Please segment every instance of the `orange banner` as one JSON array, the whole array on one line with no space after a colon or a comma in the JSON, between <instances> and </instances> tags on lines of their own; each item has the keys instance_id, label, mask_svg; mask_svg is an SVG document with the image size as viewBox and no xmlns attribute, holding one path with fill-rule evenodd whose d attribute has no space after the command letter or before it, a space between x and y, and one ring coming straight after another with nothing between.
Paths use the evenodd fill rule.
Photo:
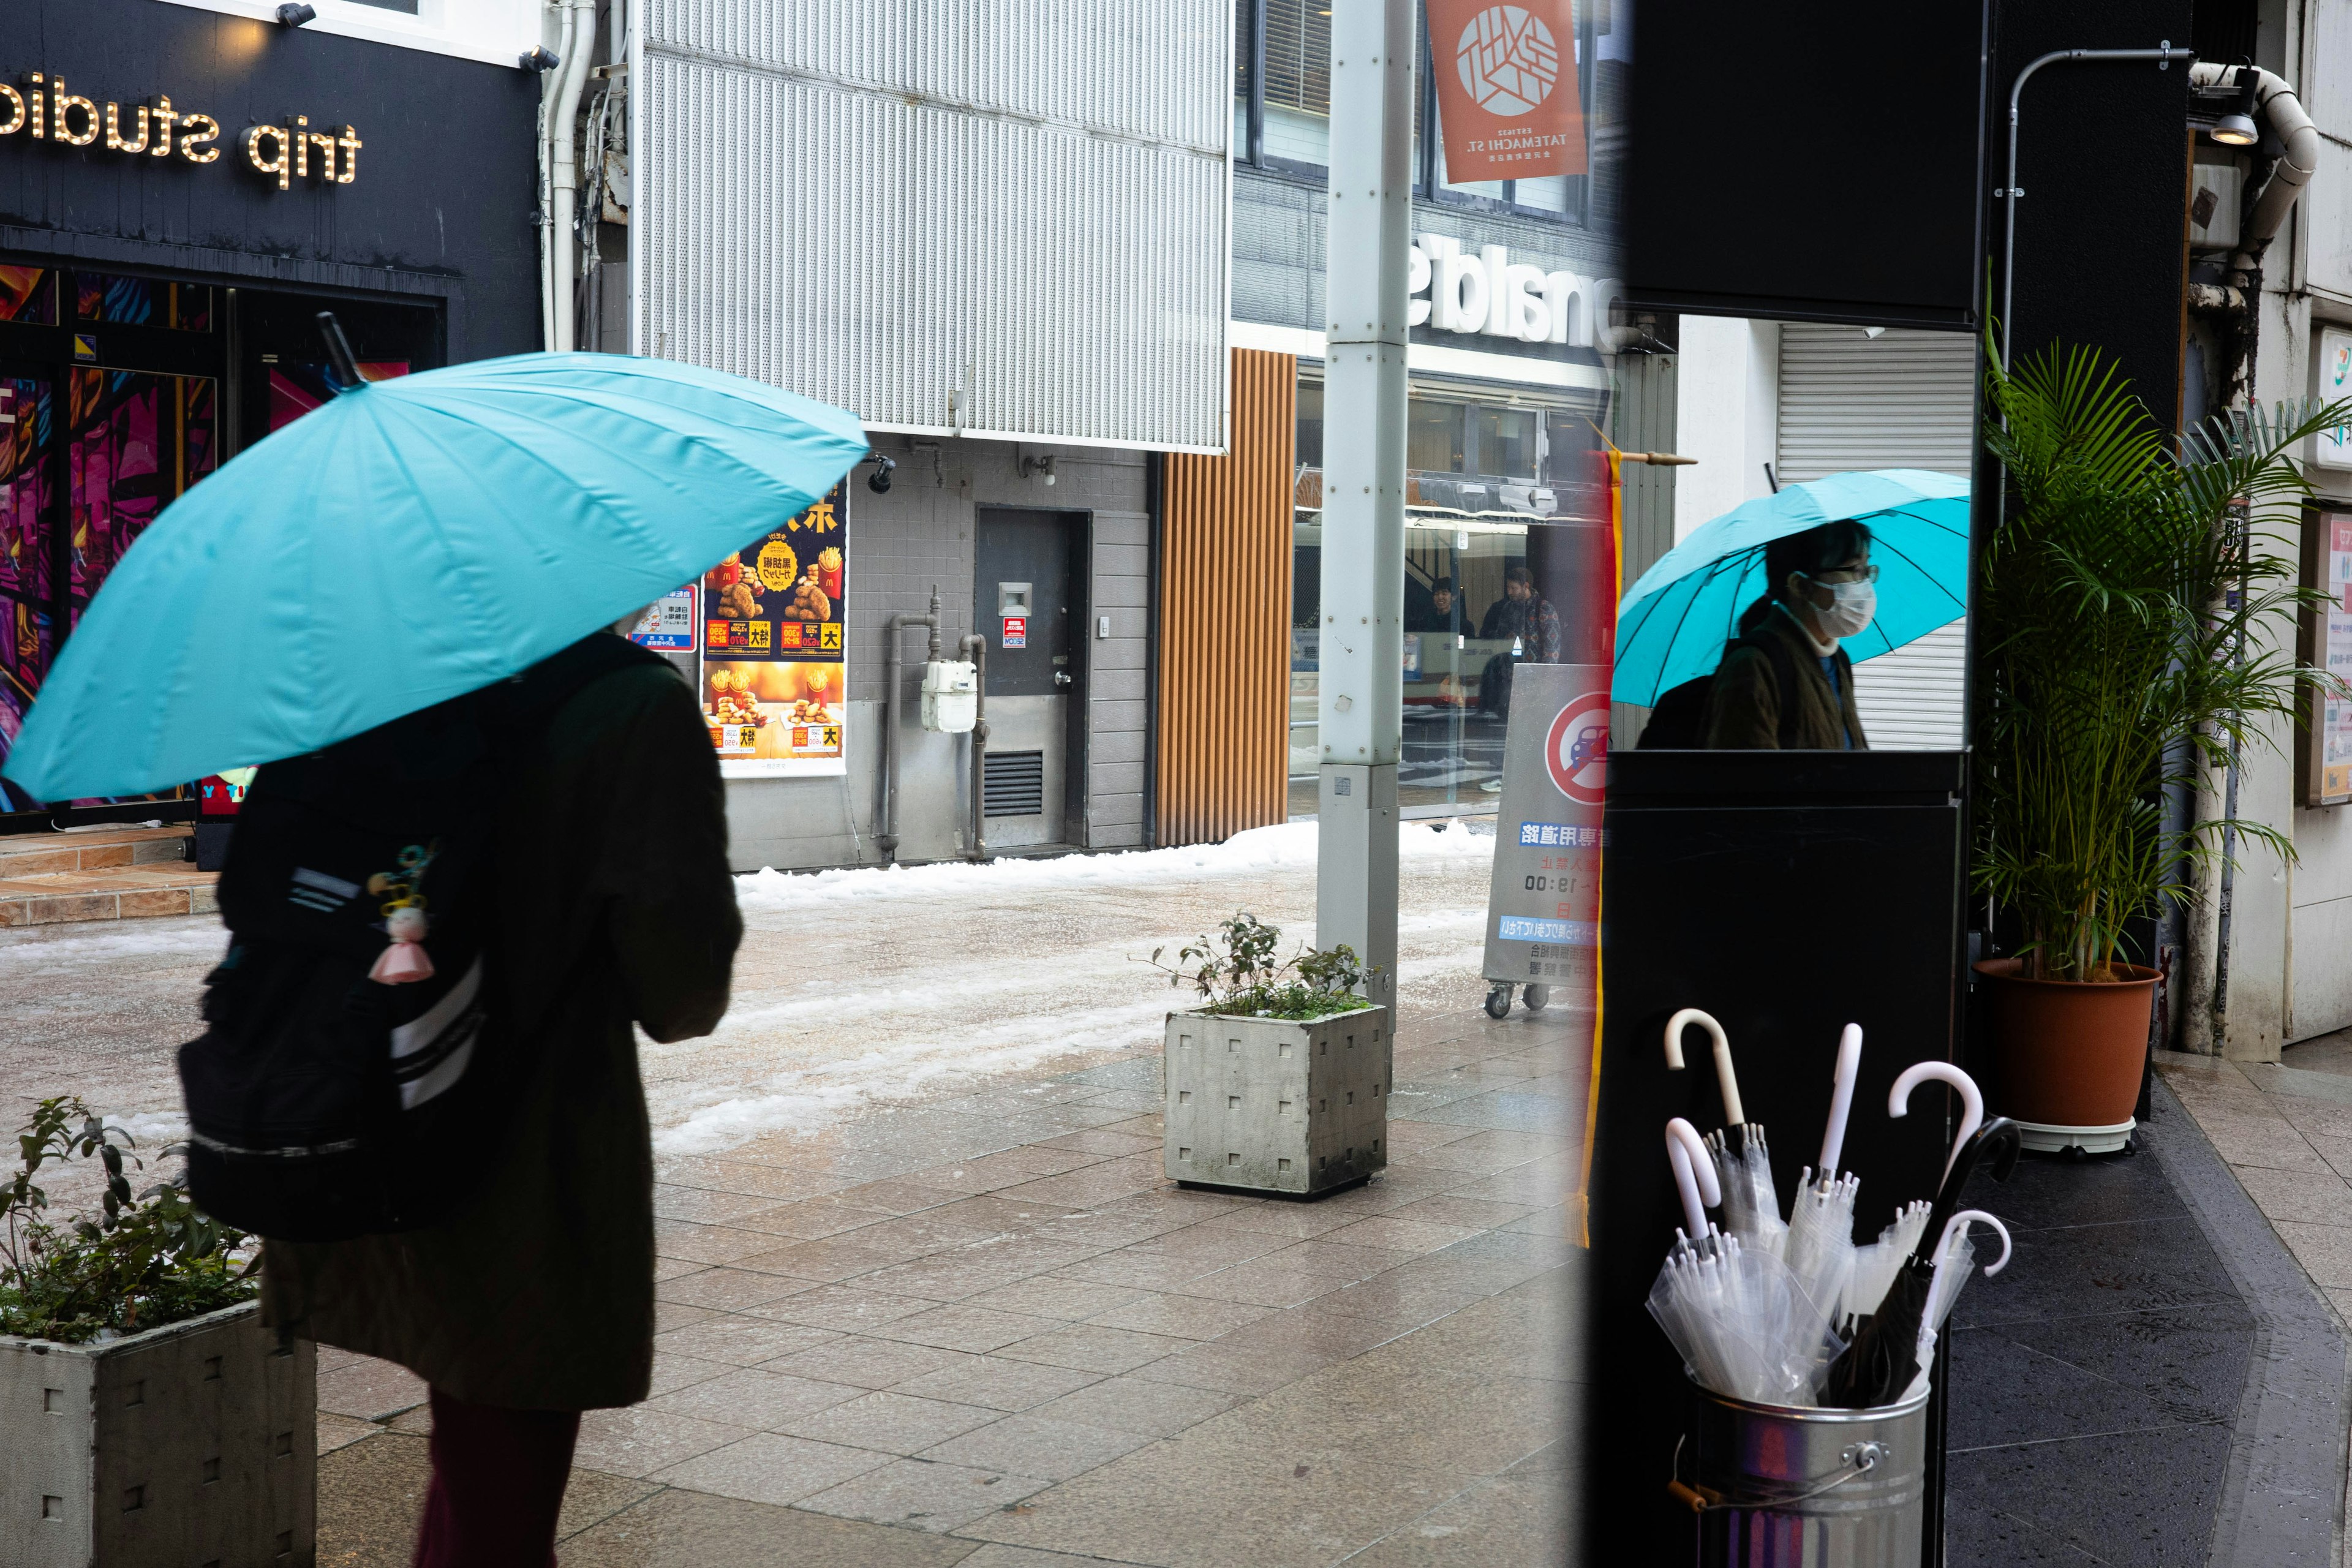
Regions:
<instances>
[{"instance_id":1,"label":"orange banner","mask_svg":"<svg viewBox=\"0 0 2352 1568\"><path fill-rule=\"evenodd\" d=\"M1525 4L1495 4L1488 0L1426 0L1434 74L1439 93L1447 180L1455 183L1581 174L1588 169L1579 86L1572 0L1529 0Z\"/></svg>"}]
</instances>

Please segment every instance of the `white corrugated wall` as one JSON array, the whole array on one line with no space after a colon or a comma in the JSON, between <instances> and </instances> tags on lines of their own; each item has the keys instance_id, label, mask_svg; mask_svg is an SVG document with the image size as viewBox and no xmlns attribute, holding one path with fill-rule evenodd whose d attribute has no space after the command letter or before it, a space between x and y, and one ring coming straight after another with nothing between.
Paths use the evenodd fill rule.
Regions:
<instances>
[{"instance_id":1,"label":"white corrugated wall","mask_svg":"<svg viewBox=\"0 0 2352 1568\"><path fill-rule=\"evenodd\" d=\"M1109 7L1066 0L648 0L636 114L635 350L751 376L853 409L871 426L1034 437L1045 441L1218 448L1224 443L1231 20L1223 0L1162 0Z\"/></svg>"},{"instance_id":2,"label":"white corrugated wall","mask_svg":"<svg viewBox=\"0 0 2352 1568\"><path fill-rule=\"evenodd\" d=\"M1843 471L1887 468L1920 468L1968 477L1972 451L1975 384L1974 340L1967 334L1889 330L1874 340L1858 326L1790 324L1781 328L1779 374L1778 475L1786 483ZM1856 667L1856 703L1873 749L1957 749L1965 736L1965 622L1957 620L1929 635Z\"/></svg>"}]
</instances>

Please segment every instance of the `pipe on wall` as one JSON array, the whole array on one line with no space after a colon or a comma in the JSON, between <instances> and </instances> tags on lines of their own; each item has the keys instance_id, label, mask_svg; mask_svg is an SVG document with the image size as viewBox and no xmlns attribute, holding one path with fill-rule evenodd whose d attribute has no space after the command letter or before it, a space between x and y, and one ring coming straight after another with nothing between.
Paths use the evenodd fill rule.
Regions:
<instances>
[{"instance_id":1,"label":"pipe on wall","mask_svg":"<svg viewBox=\"0 0 2352 1568\"><path fill-rule=\"evenodd\" d=\"M929 615L896 615L887 623L888 647L881 825L876 839L887 863L895 861L899 837L897 832L897 795L899 773L901 695L904 672L902 630L917 625L929 629L928 658L938 661L941 648L939 594L934 584Z\"/></svg>"},{"instance_id":2,"label":"pipe on wall","mask_svg":"<svg viewBox=\"0 0 2352 1568\"><path fill-rule=\"evenodd\" d=\"M571 45L557 70L562 79L551 108L551 248L550 315L552 332L549 346L556 352L570 352L576 347L576 312L573 297L578 276L577 203L580 184L579 109L588 78L596 29L595 0L563 0Z\"/></svg>"},{"instance_id":3,"label":"pipe on wall","mask_svg":"<svg viewBox=\"0 0 2352 1568\"><path fill-rule=\"evenodd\" d=\"M975 668L975 723L971 731L970 803L971 827L968 858L976 863L987 860L984 837L986 744L990 730L985 718L985 694L987 637L974 634L962 638L958 648Z\"/></svg>"},{"instance_id":4,"label":"pipe on wall","mask_svg":"<svg viewBox=\"0 0 2352 1568\"><path fill-rule=\"evenodd\" d=\"M2210 88L2231 85L2239 70L2252 69L2255 80L2256 114L2263 124L2282 144L2283 152L2253 202L2230 264L2242 284L2259 265L2263 253L2280 231L2290 210L2318 168L2321 136L2290 85L2281 77L2262 68L2200 61L2189 68L2191 87Z\"/></svg>"},{"instance_id":5,"label":"pipe on wall","mask_svg":"<svg viewBox=\"0 0 2352 1568\"><path fill-rule=\"evenodd\" d=\"M553 212L554 150L559 122L556 111L564 80L581 51L575 47L578 12L563 0L551 0L551 7L559 14L560 23L556 50L560 60L554 72L541 74L542 93L538 136L540 212L538 216L541 294L542 347L552 351L557 346L558 291L556 226Z\"/></svg>"}]
</instances>

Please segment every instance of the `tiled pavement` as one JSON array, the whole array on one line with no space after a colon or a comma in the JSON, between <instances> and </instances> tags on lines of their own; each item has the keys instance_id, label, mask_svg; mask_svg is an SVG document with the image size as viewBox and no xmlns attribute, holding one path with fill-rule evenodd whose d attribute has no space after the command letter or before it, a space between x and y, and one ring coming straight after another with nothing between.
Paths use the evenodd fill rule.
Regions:
<instances>
[{"instance_id":1,"label":"tiled pavement","mask_svg":"<svg viewBox=\"0 0 2352 1568\"><path fill-rule=\"evenodd\" d=\"M198 871L189 863L191 834L185 826L161 828L102 828L0 836L0 928L205 913L215 910L215 873Z\"/></svg>"},{"instance_id":2,"label":"tiled pavement","mask_svg":"<svg viewBox=\"0 0 2352 1568\"><path fill-rule=\"evenodd\" d=\"M1164 1565L1490 1564L1559 1561L1565 1549L1566 1327L1576 1269L1563 1232L1591 1026L1583 1016L1472 1014L1423 1023L1397 1054L1389 1171L1369 1185L1308 1205L1179 1190L1161 1175L1157 1055L862 1118L813 1137L772 1135L719 1156L667 1162L658 1193L661 1313L653 1398L584 1420L561 1552L566 1565L945 1565L1008 1568L1098 1563ZM396 1367L321 1351L320 1563L404 1564L425 1470L421 1385Z\"/></svg>"}]
</instances>

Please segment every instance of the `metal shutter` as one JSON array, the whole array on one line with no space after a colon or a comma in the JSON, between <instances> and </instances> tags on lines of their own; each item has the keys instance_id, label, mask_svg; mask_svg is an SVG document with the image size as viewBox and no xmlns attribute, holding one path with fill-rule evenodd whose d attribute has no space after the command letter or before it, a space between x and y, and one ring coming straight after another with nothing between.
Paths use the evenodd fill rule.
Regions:
<instances>
[{"instance_id":1,"label":"metal shutter","mask_svg":"<svg viewBox=\"0 0 2352 1568\"><path fill-rule=\"evenodd\" d=\"M1788 324L1781 329L1779 388L1778 475L1786 483L1842 471L1887 468L1920 468L1966 476L1971 469L1976 375L1974 339L1967 334L1890 330L1873 340L1859 326ZM1964 739L1965 626L1958 620L1911 644L1856 667L1856 702L1874 749L1956 749Z\"/></svg>"}]
</instances>

